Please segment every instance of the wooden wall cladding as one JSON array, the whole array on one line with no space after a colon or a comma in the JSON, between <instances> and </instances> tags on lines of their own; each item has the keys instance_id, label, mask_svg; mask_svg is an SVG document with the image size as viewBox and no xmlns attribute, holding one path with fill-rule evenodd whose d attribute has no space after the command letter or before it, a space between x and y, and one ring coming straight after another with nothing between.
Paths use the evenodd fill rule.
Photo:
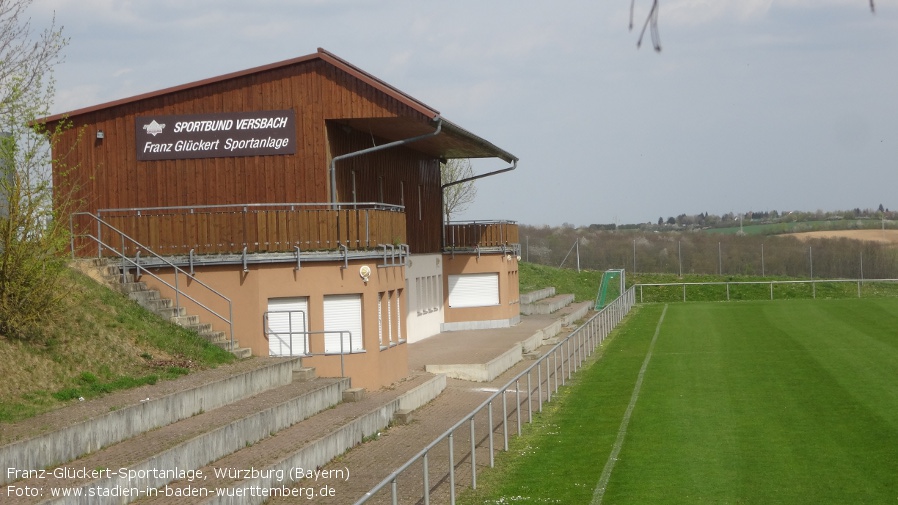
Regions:
<instances>
[{"instance_id":1,"label":"wooden wall cladding","mask_svg":"<svg viewBox=\"0 0 898 505\"><path fill-rule=\"evenodd\" d=\"M73 169L67 179L56 173L57 184L74 184L78 188L75 196L82 204L79 210L95 212L99 209L121 209L267 203L321 203L330 201L329 161L333 156L370 146L371 139L360 134L347 134L328 126L328 120L347 118L409 117L429 124L427 117L371 85L322 60L315 59L155 95L72 117L75 127L64 134L54 152L67 153L62 162ZM135 117L141 116L272 110L295 109L297 154L289 155L149 161L136 161ZM338 168L338 201L352 201L352 177L355 173L356 200L406 205L406 238L414 253L440 251L441 223L438 161L409 149L400 148L348 160ZM96 139L96 130L103 130L105 139ZM241 231L240 223L234 222L234 233ZM181 226L174 222L164 226Z\"/></svg>"}]
</instances>

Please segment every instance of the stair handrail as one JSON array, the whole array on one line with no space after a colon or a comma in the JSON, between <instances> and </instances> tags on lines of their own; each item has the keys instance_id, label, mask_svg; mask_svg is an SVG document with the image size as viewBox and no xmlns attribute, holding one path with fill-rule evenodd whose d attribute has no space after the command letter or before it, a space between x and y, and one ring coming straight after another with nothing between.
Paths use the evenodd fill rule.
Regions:
<instances>
[{"instance_id":1,"label":"stair handrail","mask_svg":"<svg viewBox=\"0 0 898 505\"><path fill-rule=\"evenodd\" d=\"M92 218L97 224L97 237L89 233L77 236L91 238L98 246L98 257L102 257L102 251L104 247L119 256L123 262L127 262L134 266L138 273L144 272L171 289L175 291L175 309L181 309L180 296L182 295L212 315L223 321L229 328L230 350L234 351L233 306L232 301L225 295L187 272L110 224L91 212L75 212L70 215L70 245L72 258L75 259L74 230L74 220L76 216L86 216ZM183 274L227 303L229 313L228 317L223 316L179 288L178 278L179 274ZM141 268L138 262L127 256L124 251L124 245L126 238L136 249L144 251L165 265L173 269L175 280L174 286L145 268ZM118 251L115 247L105 242L99 237L101 226L105 226L120 237L122 252Z\"/></svg>"}]
</instances>

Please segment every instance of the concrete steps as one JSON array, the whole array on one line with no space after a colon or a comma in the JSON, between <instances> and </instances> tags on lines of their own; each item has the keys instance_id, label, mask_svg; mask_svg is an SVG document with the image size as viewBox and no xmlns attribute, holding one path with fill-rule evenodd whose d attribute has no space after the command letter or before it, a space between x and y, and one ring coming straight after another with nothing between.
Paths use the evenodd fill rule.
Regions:
<instances>
[{"instance_id":1,"label":"concrete steps","mask_svg":"<svg viewBox=\"0 0 898 505\"><path fill-rule=\"evenodd\" d=\"M554 287L551 287L528 293L521 294L520 298L521 302L520 308L521 314L528 315L544 315L553 314L573 303L575 298L573 294L566 294L556 295Z\"/></svg>"},{"instance_id":2,"label":"concrete steps","mask_svg":"<svg viewBox=\"0 0 898 505\"><path fill-rule=\"evenodd\" d=\"M413 411L438 396L446 388L446 376L425 374L407 380L390 389L369 393L359 401L345 402L245 448L197 469L203 476L202 480L183 478L161 486L140 502L167 504L178 496L178 503L259 503L264 500L262 496L251 497L249 493L252 489L267 489L295 486L297 479L296 470L313 471L369 438L375 438L396 419L405 418Z\"/></svg>"},{"instance_id":3,"label":"concrete steps","mask_svg":"<svg viewBox=\"0 0 898 505\"><path fill-rule=\"evenodd\" d=\"M242 362L232 366L185 376L176 380L114 394L89 402L81 403L31 419L18 426L4 427L4 445L0 447L0 460L6 462L10 468L27 469L50 468L154 430L212 411L264 392L294 383L294 371L308 376L298 357ZM0 484L8 482L10 477L5 472L0 478Z\"/></svg>"},{"instance_id":4,"label":"concrete steps","mask_svg":"<svg viewBox=\"0 0 898 505\"><path fill-rule=\"evenodd\" d=\"M201 322L199 316L186 313L185 307L176 307L171 299L162 298L158 290L149 288L146 283L135 279L133 274L122 274L119 265L102 259L75 261L74 267L96 280L121 292L146 309L173 323L195 332L200 336L221 348L231 352L241 359L251 356L251 349L239 347L239 341L235 339L233 344L224 332L213 330L211 324Z\"/></svg>"},{"instance_id":5,"label":"concrete steps","mask_svg":"<svg viewBox=\"0 0 898 505\"><path fill-rule=\"evenodd\" d=\"M148 431L128 440L92 453L66 464L64 468L111 469L98 475L55 475L60 472L50 471L45 478L21 481L16 485L77 489L85 496L93 489L111 489L133 487L144 490L162 485L176 479L181 471L190 471L250 446L339 403L350 379L313 379L304 381L298 381L231 403L227 407L205 412L155 430ZM129 469L124 475L118 469ZM38 503L26 500L21 503Z\"/></svg>"},{"instance_id":6,"label":"concrete steps","mask_svg":"<svg viewBox=\"0 0 898 505\"><path fill-rule=\"evenodd\" d=\"M126 397L134 401L134 391L122 392L71 406L72 412L85 409L95 413L82 422L51 428L49 432L0 447L0 458L12 468L31 471L28 475L11 476L4 472L4 485L41 490L38 496L9 496L2 503L19 504L46 503L127 503L132 501L172 503L165 489L196 490L222 487L235 490L253 485L269 487L293 485L289 470L298 467L314 470L395 423L408 422L414 410L436 398L446 387L445 375L418 374L389 388L371 392L349 388L349 378L316 378L314 369L303 367L299 358L255 358L137 390L141 396L164 385L174 388L168 395L139 399L130 405L108 409L102 401L120 397L113 402L121 402ZM53 489L80 494L81 498L52 496ZM244 474L247 469L260 469L263 474ZM28 421L32 425L47 422L39 417ZM203 502L194 495L183 503ZM283 483L276 476L278 471L287 475ZM51 455L42 454L47 448L55 452ZM88 499L91 493L107 493ZM193 478L199 470L204 478ZM215 376L206 381L203 374Z\"/></svg>"},{"instance_id":7,"label":"concrete steps","mask_svg":"<svg viewBox=\"0 0 898 505\"><path fill-rule=\"evenodd\" d=\"M456 332L448 337L453 342L444 342L448 346L457 346L466 350L463 356L457 356L459 361L428 362L423 366L427 372L444 374L452 378L476 382L490 382L523 359L535 357L537 349L545 345L555 345L565 328L569 328L586 315L592 306L591 302L573 303L574 295L555 295L555 288L547 288L521 295L521 312L530 315L509 332L516 340L503 343L504 347L487 358L478 360L474 355L473 348L493 344L496 337L492 336L489 331L475 330L468 332ZM440 337L430 337L425 345L435 345ZM471 340L462 345L462 340ZM447 357L445 352L441 358Z\"/></svg>"}]
</instances>

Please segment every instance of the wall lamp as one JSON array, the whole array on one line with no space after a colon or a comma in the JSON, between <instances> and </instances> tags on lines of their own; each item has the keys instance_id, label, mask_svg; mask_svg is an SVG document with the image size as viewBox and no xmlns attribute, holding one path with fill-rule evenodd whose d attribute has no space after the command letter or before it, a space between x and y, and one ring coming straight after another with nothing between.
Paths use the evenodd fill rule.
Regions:
<instances>
[{"instance_id":1,"label":"wall lamp","mask_svg":"<svg viewBox=\"0 0 898 505\"><path fill-rule=\"evenodd\" d=\"M96 139L101 140L105 138L105 136L103 130L97 130L96 135Z\"/></svg>"}]
</instances>

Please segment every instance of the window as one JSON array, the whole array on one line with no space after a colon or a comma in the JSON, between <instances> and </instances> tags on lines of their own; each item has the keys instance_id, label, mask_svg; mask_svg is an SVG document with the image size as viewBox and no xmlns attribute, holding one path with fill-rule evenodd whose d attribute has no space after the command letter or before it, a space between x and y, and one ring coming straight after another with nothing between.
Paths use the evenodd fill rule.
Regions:
<instances>
[{"instance_id":1,"label":"window","mask_svg":"<svg viewBox=\"0 0 898 505\"><path fill-rule=\"evenodd\" d=\"M498 273L485 273L481 274L449 275L449 308L457 308L491 306L499 305L499 288Z\"/></svg>"},{"instance_id":2,"label":"window","mask_svg":"<svg viewBox=\"0 0 898 505\"><path fill-rule=\"evenodd\" d=\"M362 327L361 294L350 294L348 295L328 295L324 297L324 320L325 342L325 353L332 354L346 353L364 350Z\"/></svg>"},{"instance_id":3,"label":"window","mask_svg":"<svg viewBox=\"0 0 898 505\"><path fill-rule=\"evenodd\" d=\"M441 284L442 280L440 275L416 278L417 297L415 301L417 314L421 315L432 312L439 311L442 305L442 297Z\"/></svg>"},{"instance_id":4,"label":"window","mask_svg":"<svg viewBox=\"0 0 898 505\"><path fill-rule=\"evenodd\" d=\"M402 334L402 325L403 313L401 309L401 298L402 290L397 290L395 298L396 306L396 333L397 343L404 341Z\"/></svg>"},{"instance_id":5,"label":"window","mask_svg":"<svg viewBox=\"0 0 898 505\"><path fill-rule=\"evenodd\" d=\"M393 336L393 320L391 315L392 313L392 303L393 291L389 291L386 298L387 302L387 309L388 331L388 340L390 345L394 345Z\"/></svg>"},{"instance_id":6,"label":"window","mask_svg":"<svg viewBox=\"0 0 898 505\"><path fill-rule=\"evenodd\" d=\"M382 318L383 310L383 305L384 293L378 293L378 336L379 346L384 348L383 335L383 316Z\"/></svg>"},{"instance_id":7,"label":"window","mask_svg":"<svg viewBox=\"0 0 898 505\"><path fill-rule=\"evenodd\" d=\"M273 298L268 300L268 308L265 331L269 344L269 356L287 356L306 355L308 351L308 297L296 297L294 298Z\"/></svg>"}]
</instances>

